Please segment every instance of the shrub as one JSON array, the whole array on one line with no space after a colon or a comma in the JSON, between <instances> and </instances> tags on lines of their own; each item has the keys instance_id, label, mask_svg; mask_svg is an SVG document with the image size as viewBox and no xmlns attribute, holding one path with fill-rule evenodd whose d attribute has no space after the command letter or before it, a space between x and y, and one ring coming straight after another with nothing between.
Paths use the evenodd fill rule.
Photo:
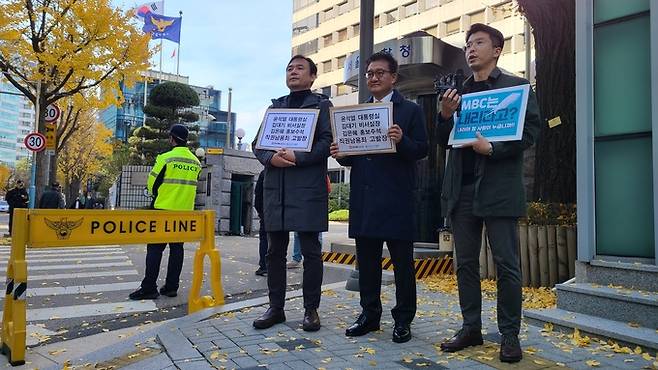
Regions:
<instances>
[{"instance_id":1,"label":"shrub","mask_svg":"<svg viewBox=\"0 0 658 370\"><path fill-rule=\"evenodd\" d=\"M336 183L331 185L331 191L329 195L329 211L330 213L337 210L348 209L349 207L349 196L350 188L349 184L340 184Z\"/></svg>"},{"instance_id":2,"label":"shrub","mask_svg":"<svg viewBox=\"0 0 658 370\"><path fill-rule=\"evenodd\" d=\"M527 209L527 217L524 221L531 225L575 225L577 222L577 211L576 204L555 203L535 202L529 202Z\"/></svg>"},{"instance_id":3,"label":"shrub","mask_svg":"<svg viewBox=\"0 0 658 370\"><path fill-rule=\"evenodd\" d=\"M348 221L349 219L349 210L345 209L340 209L329 213L329 220L332 221Z\"/></svg>"}]
</instances>

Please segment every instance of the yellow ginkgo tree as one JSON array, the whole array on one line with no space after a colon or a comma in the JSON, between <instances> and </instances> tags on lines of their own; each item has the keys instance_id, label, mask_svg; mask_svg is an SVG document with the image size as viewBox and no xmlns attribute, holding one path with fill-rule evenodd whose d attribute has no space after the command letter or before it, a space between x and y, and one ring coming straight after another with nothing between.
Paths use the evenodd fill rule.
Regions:
<instances>
[{"instance_id":1,"label":"yellow ginkgo tree","mask_svg":"<svg viewBox=\"0 0 658 370\"><path fill-rule=\"evenodd\" d=\"M154 51L149 49L150 35L144 34L130 12L112 6L110 0L2 0L0 4L0 73L39 108L38 116L42 117L46 106L67 98L74 98L82 94L90 106L101 107L114 103L121 103L123 98L119 86L120 81L131 87L149 67L149 60ZM41 152L37 157L37 163L40 169L37 178L37 191L42 190L48 179L44 171L47 159ZM40 132L44 132L45 124L40 117L38 128ZM116 91L116 94L100 94L100 91Z\"/></svg>"}]
</instances>

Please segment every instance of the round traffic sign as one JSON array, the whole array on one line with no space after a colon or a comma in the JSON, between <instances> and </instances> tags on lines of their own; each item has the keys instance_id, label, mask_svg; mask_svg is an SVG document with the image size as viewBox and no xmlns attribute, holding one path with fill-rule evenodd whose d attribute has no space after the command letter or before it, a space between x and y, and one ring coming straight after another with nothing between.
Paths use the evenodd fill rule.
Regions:
<instances>
[{"instance_id":1,"label":"round traffic sign","mask_svg":"<svg viewBox=\"0 0 658 370\"><path fill-rule=\"evenodd\" d=\"M33 132L25 136L24 143L26 148L32 151L37 152L41 151L45 148L46 144L46 139L44 135L36 132Z\"/></svg>"},{"instance_id":2,"label":"round traffic sign","mask_svg":"<svg viewBox=\"0 0 658 370\"><path fill-rule=\"evenodd\" d=\"M55 104L51 104L47 106L45 111L44 118L46 122L52 122L58 120L60 116L61 112L58 106L54 105Z\"/></svg>"}]
</instances>

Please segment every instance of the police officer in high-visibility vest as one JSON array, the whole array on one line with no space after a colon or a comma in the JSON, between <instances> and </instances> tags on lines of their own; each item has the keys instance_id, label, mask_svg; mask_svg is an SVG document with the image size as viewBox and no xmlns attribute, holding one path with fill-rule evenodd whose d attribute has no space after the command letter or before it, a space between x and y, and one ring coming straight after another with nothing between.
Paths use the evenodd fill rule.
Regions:
<instances>
[{"instance_id":1,"label":"police officer in high-visibility vest","mask_svg":"<svg viewBox=\"0 0 658 370\"><path fill-rule=\"evenodd\" d=\"M147 186L149 192L153 197L151 208L161 210L193 210L198 178L201 168L200 162L187 146L188 130L184 125L176 124L171 127L169 141L175 148L158 156L155 164L148 178ZM145 276L139 289L129 295L131 300L156 299L160 294L170 297L176 297L179 284L179 280L183 262L183 243L169 243L170 251L165 285L161 287L158 294L157 281L162 255L167 243L147 244L146 268Z\"/></svg>"}]
</instances>

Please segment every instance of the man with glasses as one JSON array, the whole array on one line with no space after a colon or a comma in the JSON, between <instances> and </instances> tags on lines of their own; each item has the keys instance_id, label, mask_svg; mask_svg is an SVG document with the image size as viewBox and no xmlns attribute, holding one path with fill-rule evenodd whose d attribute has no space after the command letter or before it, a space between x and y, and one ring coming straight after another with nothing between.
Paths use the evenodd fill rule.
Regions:
<instances>
[{"instance_id":1,"label":"man with glasses","mask_svg":"<svg viewBox=\"0 0 658 370\"><path fill-rule=\"evenodd\" d=\"M325 95L312 93L310 89L317 76L317 67L311 59L301 55L294 55L286 67L286 82L291 94L273 100L270 108L307 109L320 109L310 152L303 152L282 148L275 151L255 149L254 154L265 167L263 187L263 205L264 219L268 240L268 250L266 256L267 274L270 308L252 323L256 329L265 329L286 320L284 310L286 287L286 257L290 231L296 231L299 236L304 269L302 287L305 312L301 327L306 331L318 331L321 325L317 311L320 302L323 271L323 263L321 259L321 245L318 239L318 233L328 230L328 196L326 183L327 161L332 135L329 122L329 110L331 103Z\"/></svg>"},{"instance_id":2,"label":"man with glasses","mask_svg":"<svg viewBox=\"0 0 658 370\"><path fill-rule=\"evenodd\" d=\"M441 345L442 351L453 352L484 343L481 332L481 297L479 267L479 259L483 223L486 228L497 271L498 305L497 310L499 331L502 335L499 359L504 362L519 362L523 356L518 338L521 316L521 273L519 263L517 219L525 215L526 209L524 186L522 181L523 161L523 151L531 146L537 140L540 129L540 113L534 92L530 88L522 139L517 141L491 142L477 132L477 139L473 143L456 148L451 148L444 176L441 199L443 214L450 219L455 241L458 286L463 325L456 335ZM463 93L471 93L520 85L530 83L525 79L504 73L496 66L505 40L501 32L483 24L475 23L466 34L465 58L473 74L464 83ZM453 88L444 93L438 120L439 141L446 145L454 124L453 115L462 99Z\"/></svg>"},{"instance_id":3,"label":"man with glasses","mask_svg":"<svg viewBox=\"0 0 658 370\"><path fill-rule=\"evenodd\" d=\"M5 236L10 237L11 236L13 221L13 212L15 208L27 208L28 206L29 197L24 185L23 181L19 179L16 182L16 186L11 190L7 192L5 197L9 207L9 215L8 234L5 234Z\"/></svg>"},{"instance_id":4,"label":"man with glasses","mask_svg":"<svg viewBox=\"0 0 658 370\"><path fill-rule=\"evenodd\" d=\"M392 339L398 344L411 340L410 325L416 313L416 285L413 258L413 194L416 162L426 156L428 148L424 114L418 105L406 99L393 87L398 77L397 71L398 63L389 53L381 52L372 55L366 62L367 69L366 73L368 89L372 96L369 102L393 102L393 124L388 131L388 136L396 145L396 153L347 156L342 156L335 142L331 147L331 154L342 166L351 166L350 191L349 236L355 239L359 277L360 303L362 311L355 323L346 330L346 336L361 336L373 331L379 330L382 308L380 296L382 275L381 262L383 245L385 241L394 266L396 293L396 304L391 312L395 322Z\"/></svg>"}]
</instances>

